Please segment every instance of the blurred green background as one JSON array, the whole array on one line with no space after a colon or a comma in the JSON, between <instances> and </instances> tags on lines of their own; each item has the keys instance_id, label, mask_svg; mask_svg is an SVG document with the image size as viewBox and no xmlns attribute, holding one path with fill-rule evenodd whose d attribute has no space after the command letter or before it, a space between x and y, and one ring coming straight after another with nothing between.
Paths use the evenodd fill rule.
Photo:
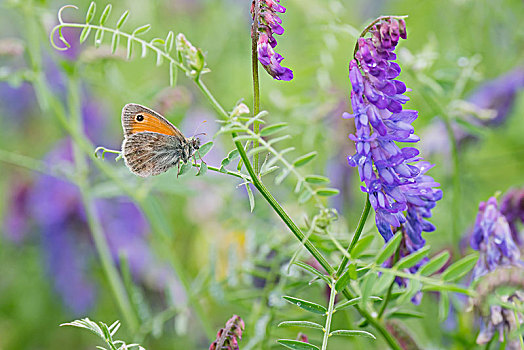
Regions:
<instances>
[{"instance_id":1,"label":"blurred green background","mask_svg":"<svg viewBox=\"0 0 524 350\"><path fill-rule=\"evenodd\" d=\"M175 170L148 180L138 179L111 156L102 161L144 201L135 207L117 185L89 161L86 172L90 188L115 260L124 274L141 328L132 332L120 313L95 251L76 188L65 180L53 180L54 175L74 176L66 131L55 116L56 105L46 109L45 95L35 92L35 76L44 75L44 86L36 87L57 98L69 119L77 103L86 133L95 145L119 148L123 139L119 115L124 103L135 102L157 109L189 136L204 119L202 142L210 141L219 127L215 113L190 80L179 74L177 87L169 88L168 66L156 67L154 54L141 59L137 47L132 60L126 61L124 47L111 56L108 36L99 50L93 47L93 33L84 45L78 45L78 31L69 31L74 52L59 53L49 44L49 34L63 1L0 1L0 122L0 197L0 349L92 349L98 341L89 333L57 325L85 316L108 323L119 318L124 324L117 336L129 342L137 341L149 349L206 349L215 333L234 312L242 317L247 325L240 349L278 348L276 338L296 338L297 329L277 329L278 322L304 316L280 297L289 294L326 304L325 292L295 271L288 275L286 263L300 246L257 193L255 211L251 214L245 188L234 178L210 172L204 177L185 176L177 179ZM303 171L327 175L341 193L325 203L339 210L336 236L345 247L360 215L365 197L360 190L356 170L347 166L346 157L355 151L347 135L353 131L353 121L341 119L342 112L350 110L348 70L356 38L367 24L379 15L407 15L408 40L402 41L397 50L402 79L410 89L408 107L420 111L415 125L424 158L437 165L430 172L445 192L431 219L438 230L425 236L434 253L449 248L455 259L468 250L467 232L474 222L478 203L499 191L524 185L524 24L524 2L517 0L369 1L281 0L287 11L282 17L285 30L276 49L285 59L282 64L293 69L295 77L290 83L275 81L261 69L261 104L271 122L287 121L292 138L279 145L280 149L295 147L289 159L316 150L319 156ZM252 106L249 0L164 0L160 1L115 1L107 25L113 27L122 11L130 10L127 30L149 22L153 27L146 37L164 37L168 31L181 32L196 46L204 50L210 72L203 79L224 107L231 109L239 99ZM405 321L423 348L471 349L475 347L476 327L471 313L462 313L461 298L454 300L458 309L442 324L436 319L436 295L426 294L421 305L412 308L427 315L423 319ZM294 180L291 176L282 184L268 187L295 220L305 226L305 218L319 213L314 201L299 205L293 192ZM386 348L382 339L333 338L329 349ZM210 165L218 165L233 147L229 137L220 134L214 139L215 147L205 158ZM453 123L459 148L458 168L453 164L444 119ZM66 9L63 18L82 22L89 1L72 1L80 10ZM352 310L335 316L335 325L346 328L360 319ZM383 244L370 218L365 233L375 235L374 248ZM308 337L318 344L321 332L310 331ZM316 237L316 244L322 246L330 238ZM127 256L129 270L117 258ZM186 280L186 289L178 276L181 270ZM107 2L99 1L96 6L100 12ZM336 262L339 256L333 252L329 257ZM194 302L202 309L195 313Z\"/></svg>"}]
</instances>

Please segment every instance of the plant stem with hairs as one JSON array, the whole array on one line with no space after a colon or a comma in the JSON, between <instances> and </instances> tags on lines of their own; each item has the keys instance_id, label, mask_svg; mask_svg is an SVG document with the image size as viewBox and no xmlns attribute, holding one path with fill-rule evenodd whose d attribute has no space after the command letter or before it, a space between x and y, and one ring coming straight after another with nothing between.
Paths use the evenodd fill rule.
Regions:
<instances>
[{"instance_id":1,"label":"plant stem with hairs","mask_svg":"<svg viewBox=\"0 0 524 350\"><path fill-rule=\"evenodd\" d=\"M363 230L365 224L369 215L370 210L371 206L369 199L369 194L366 198L365 206L361 216L356 230L351 242L350 243L347 250L347 255L344 255L342 261L339 266L336 272L336 276L341 276L349 260L348 256L350 256L352 250L358 241Z\"/></svg>"},{"instance_id":2,"label":"plant stem with hairs","mask_svg":"<svg viewBox=\"0 0 524 350\"><path fill-rule=\"evenodd\" d=\"M258 40L258 25L260 13L260 7L259 0L254 0L254 16L252 30L252 65L253 87L253 116L259 115L260 109L260 94L259 83L258 60L257 44ZM259 153L254 154L254 169L256 174L259 175ZM260 120L255 120L253 127L254 133L258 134L260 130ZM258 148L258 140L255 140L253 144L253 148Z\"/></svg>"},{"instance_id":3,"label":"plant stem with hairs","mask_svg":"<svg viewBox=\"0 0 524 350\"><path fill-rule=\"evenodd\" d=\"M330 290L330 296L328 305L328 309L327 313L326 322L323 330L324 332L323 340L322 345L322 350L326 350L329 337L330 337L330 331L332 318L334 311L334 306L336 293L335 284L336 281L332 280L329 286Z\"/></svg>"},{"instance_id":4,"label":"plant stem with hairs","mask_svg":"<svg viewBox=\"0 0 524 350\"><path fill-rule=\"evenodd\" d=\"M304 240L304 234L289 216L272 195L254 172L254 170L248 158L245 150L240 141L236 141L235 144L246 167L254 185L268 203L275 211L288 227L300 242L304 241L304 245L306 248L329 275L333 276L335 272L334 268L327 261L314 245L308 240ZM355 309L381 334L392 349L401 350L400 346L396 340L385 328L382 323L369 314L366 310L361 308L355 304ZM194 81L200 89L223 119L228 119L229 115L207 88L207 86L199 79ZM343 292L344 296L349 300L355 297L347 288ZM237 137L236 133L232 133L233 138Z\"/></svg>"}]
</instances>

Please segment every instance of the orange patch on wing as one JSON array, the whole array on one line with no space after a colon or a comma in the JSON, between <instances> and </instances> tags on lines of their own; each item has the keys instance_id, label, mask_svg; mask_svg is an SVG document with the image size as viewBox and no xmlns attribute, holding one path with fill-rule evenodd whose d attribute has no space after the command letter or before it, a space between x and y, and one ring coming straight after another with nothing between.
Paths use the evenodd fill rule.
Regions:
<instances>
[{"instance_id":1,"label":"orange patch on wing","mask_svg":"<svg viewBox=\"0 0 524 350\"><path fill-rule=\"evenodd\" d=\"M141 121L137 121L135 115L135 118L131 124L131 134L142 132L154 132L163 134L168 135L176 135L177 133L175 129L174 129L157 118L147 113L142 112L136 115L142 115L145 119Z\"/></svg>"}]
</instances>

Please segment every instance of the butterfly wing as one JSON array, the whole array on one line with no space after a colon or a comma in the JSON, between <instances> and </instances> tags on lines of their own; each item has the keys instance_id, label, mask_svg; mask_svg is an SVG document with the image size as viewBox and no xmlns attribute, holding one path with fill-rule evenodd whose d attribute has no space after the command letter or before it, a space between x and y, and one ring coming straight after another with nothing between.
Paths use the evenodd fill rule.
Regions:
<instances>
[{"instance_id":1,"label":"butterfly wing","mask_svg":"<svg viewBox=\"0 0 524 350\"><path fill-rule=\"evenodd\" d=\"M146 131L132 134L124 138L122 148L123 156L126 166L135 174L142 177L157 175L166 171L179 163L186 146L185 139L182 143L176 136L153 132Z\"/></svg>"},{"instance_id":2,"label":"butterfly wing","mask_svg":"<svg viewBox=\"0 0 524 350\"><path fill-rule=\"evenodd\" d=\"M121 118L125 138L127 138L134 134L142 132L153 132L172 136L179 139L182 143L185 139L184 135L175 126L162 116L149 108L136 104L131 103L124 106Z\"/></svg>"}]
</instances>

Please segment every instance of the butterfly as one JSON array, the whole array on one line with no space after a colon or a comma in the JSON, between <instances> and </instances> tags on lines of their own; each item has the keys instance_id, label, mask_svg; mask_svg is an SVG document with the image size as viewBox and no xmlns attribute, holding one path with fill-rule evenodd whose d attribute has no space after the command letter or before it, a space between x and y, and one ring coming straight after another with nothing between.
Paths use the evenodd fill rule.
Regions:
<instances>
[{"instance_id":1,"label":"butterfly","mask_svg":"<svg viewBox=\"0 0 524 350\"><path fill-rule=\"evenodd\" d=\"M128 169L138 176L145 177L157 175L167 171L174 166L178 166L177 177L180 172L181 161L186 164L192 156L196 163L195 153L200 149L200 140L195 137L186 138L175 126L162 116L154 111L138 104L130 103L123 107L121 118L124 134L124 139L122 145L122 156Z\"/></svg>"}]
</instances>

